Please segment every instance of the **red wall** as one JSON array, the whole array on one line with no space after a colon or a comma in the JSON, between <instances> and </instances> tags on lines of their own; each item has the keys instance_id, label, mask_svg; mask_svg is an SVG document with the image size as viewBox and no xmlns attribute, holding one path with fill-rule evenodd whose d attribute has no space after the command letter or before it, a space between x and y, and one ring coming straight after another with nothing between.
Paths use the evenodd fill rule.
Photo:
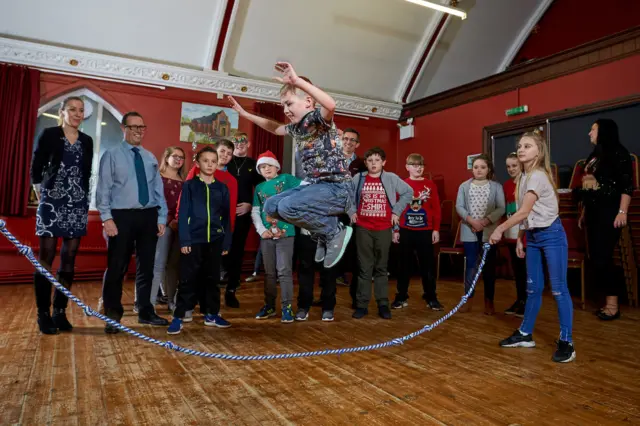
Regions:
<instances>
[{"instance_id":1,"label":"red wall","mask_svg":"<svg viewBox=\"0 0 640 426\"><path fill-rule=\"evenodd\" d=\"M555 0L548 9L538 23L538 32L530 34L511 64L517 64L528 60L545 57L618 32L640 25L640 1L634 0Z\"/></svg>"},{"instance_id":2,"label":"red wall","mask_svg":"<svg viewBox=\"0 0 640 426\"><path fill-rule=\"evenodd\" d=\"M640 93L640 79L637 71L640 67L640 54L632 57L496 96L416 118L415 123L415 138L398 142L398 157L400 161L412 152L420 152L425 156L427 169L434 174L442 174L445 178L445 193L447 199L455 199L459 184L471 176L466 168L466 156L482 152L482 133L484 127L509 121L505 114L506 109L525 104L529 106L529 112L525 115L519 115L511 120L517 120L522 118L590 104L633 94Z\"/></svg>"},{"instance_id":3,"label":"red wall","mask_svg":"<svg viewBox=\"0 0 640 426\"><path fill-rule=\"evenodd\" d=\"M189 167L192 156L191 144L179 142L179 127L182 102L187 102L223 106L228 106L226 101L217 99L215 94L170 88L163 90L52 74L42 73L41 82L41 104L69 92L86 86L123 113L134 110L142 115L148 128L143 145L160 158L166 146L179 145L187 152ZM396 123L391 120L375 119L365 120L338 116L336 122L340 128L353 127L361 133L362 145L358 151L361 155L367 148L377 145L386 150L390 160L388 164L394 164L397 134ZM106 265L106 248L101 229L101 223L97 212L91 212L89 218L88 235L83 239L79 256L76 263L76 272L78 276L95 279L100 276ZM29 281L33 270L29 263L15 249L6 239L0 237L0 282L16 282ZM22 218L8 218L8 229L22 241L32 247L37 248L38 241L34 234L35 228L35 209L30 209L30 217ZM246 132L251 140L254 132L254 126L249 121L241 119L239 123L239 130ZM247 250L252 251L256 250L258 238L256 232L251 232ZM237 99L248 110L255 110L255 102L249 99ZM259 153L249 153L255 157ZM252 259L252 253L246 256Z\"/></svg>"}]
</instances>

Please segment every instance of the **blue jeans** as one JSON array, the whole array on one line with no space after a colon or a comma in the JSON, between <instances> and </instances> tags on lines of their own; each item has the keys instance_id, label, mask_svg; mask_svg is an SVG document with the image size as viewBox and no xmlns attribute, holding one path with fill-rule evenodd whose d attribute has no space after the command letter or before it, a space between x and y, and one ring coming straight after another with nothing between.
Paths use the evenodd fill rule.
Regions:
<instances>
[{"instance_id":1,"label":"blue jeans","mask_svg":"<svg viewBox=\"0 0 640 426\"><path fill-rule=\"evenodd\" d=\"M273 196L267 199L264 206L264 211L267 216L280 219L293 225L307 230L311 233L314 240L318 239L329 242L340 230L338 216L346 213L352 199L352 182L336 183L321 182L316 184L302 185Z\"/></svg>"},{"instance_id":2,"label":"blue jeans","mask_svg":"<svg viewBox=\"0 0 640 426\"><path fill-rule=\"evenodd\" d=\"M527 299L524 318L520 328L521 332L528 334L533 332L535 324L542 302L542 295L545 281L542 258L544 256L546 260L552 292L557 304L560 326L560 340L572 342L572 331L573 309L572 301L567 286L568 247L566 234L559 217L548 227L528 230L526 234L527 242L526 252L527 280Z\"/></svg>"},{"instance_id":3,"label":"blue jeans","mask_svg":"<svg viewBox=\"0 0 640 426\"><path fill-rule=\"evenodd\" d=\"M465 287L465 295L469 290L477 271L477 264L483 252L483 232L476 233L477 242L463 242L466 266ZM492 246L487 254L486 261L483 270L482 275L484 286L484 296L486 300L493 301L495 292L496 270L496 246ZM475 289L471 296L472 298L475 294Z\"/></svg>"}]
</instances>

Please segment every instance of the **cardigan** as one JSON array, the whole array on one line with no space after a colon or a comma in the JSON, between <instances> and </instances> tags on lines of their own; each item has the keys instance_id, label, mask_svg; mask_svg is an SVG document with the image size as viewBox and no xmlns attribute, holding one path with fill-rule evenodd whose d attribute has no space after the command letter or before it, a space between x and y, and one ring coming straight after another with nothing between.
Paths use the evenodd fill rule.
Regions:
<instances>
[{"instance_id":1,"label":"cardigan","mask_svg":"<svg viewBox=\"0 0 640 426\"><path fill-rule=\"evenodd\" d=\"M39 184L46 189L52 189L63 157L65 135L61 126L57 126L44 129L38 138L35 144L31 164L30 176L32 184ZM90 182L93 158L93 141L91 137L84 133L78 132L78 140L82 142L83 154L82 162L83 188L86 194L90 193Z\"/></svg>"},{"instance_id":2,"label":"cardigan","mask_svg":"<svg viewBox=\"0 0 640 426\"><path fill-rule=\"evenodd\" d=\"M503 190L501 185L497 182L489 180L490 190L487 209L485 217L489 219L492 223L483 229L483 242L487 242L490 236L496 228L500 220L505 213L505 199ZM456 203L456 210L461 219L461 236L460 238L462 242L477 242L477 236L466 222L466 218L470 215L469 210L469 192L471 183L473 179L469 180L461 184L459 188Z\"/></svg>"}]
</instances>

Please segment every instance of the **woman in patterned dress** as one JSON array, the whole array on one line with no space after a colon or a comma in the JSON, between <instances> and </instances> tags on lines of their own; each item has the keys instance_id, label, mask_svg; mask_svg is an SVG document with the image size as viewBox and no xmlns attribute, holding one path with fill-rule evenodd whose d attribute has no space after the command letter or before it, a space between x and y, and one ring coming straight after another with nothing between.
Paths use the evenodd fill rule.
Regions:
<instances>
[{"instance_id":1,"label":"woman in patterned dress","mask_svg":"<svg viewBox=\"0 0 640 426\"><path fill-rule=\"evenodd\" d=\"M167 225L164 235L158 238L156 249L154 269L154 275L151 292L151 303L156 306L157 302L158 288L162 290L163 295L167 298L170 311L175 307L175 297L177 288L180 251L180 246L178 241L176 208L181 191L185 172L184 168L185 158L185 153L180 147L168 147L163 154L159 169L164 187L164 193L168 208Z\"/></svg>"},{"instance_id":2,"label":"woman in patterned dress","mask_svg":"<svg viewBox=\"0 0 640 426\"><path fill-rule=\"evenodd\" d=\"M39 203L36 218L36 234L40 239L39 262L49 270L55 258L58 238L63 238L60 256L61 260L57 275L57 280L69 289L73 283L75 258L79 247L81 237L86 235L90 189L89 185L93 156L93 142L91 137L79 131L79 127L84 119L84 101L78 97L70 97L64 100L59 111L61 125L45 129L41 134L35 144L31 167L31 178ZM56 290L53 299L53 317L50 312L51 300L51 283L41 274L36 272L34 278L35 293L38 312L38 324L41 332L45 334L56 334L58 330L68 331L72 329L65 312L68 300L64 294Z\"/></svg>"}]
</instances>

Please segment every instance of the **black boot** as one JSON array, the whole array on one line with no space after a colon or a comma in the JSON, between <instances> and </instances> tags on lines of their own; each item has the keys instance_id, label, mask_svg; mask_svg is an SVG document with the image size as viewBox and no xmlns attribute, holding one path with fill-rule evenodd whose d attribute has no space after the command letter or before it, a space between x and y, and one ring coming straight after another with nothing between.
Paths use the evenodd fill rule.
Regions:
<instances>
[{"instance_id":1,"label":"black boot","mask_svg":"<svg viewBox=\"0 0 640 426\"><path fill-rule=\"evenodd\" d=\"M71 331L73 327L69 322L67 318L66 313L64 308L54 308L53 313L52 320L54 325L61 331Z\"/></svg>"},{"instance_id":2,"label":"black boot","mask_svg":"<svg viewBox=\"0 0 640 426\"><path fill-rule=\"evenodd\" d=\"M230 308L239 308L240 306L238 299L236 298L235 291L226 291L225 294L225 305Z\"/></svg>"},{"instance_id":3,"label":"black boot","mask_svg":"<svg viewBox=\"0 0 640 426\"><path fill-rule=\"evenodd\" d=\"M49 310L45 311L39 311L38 314L38 320L37 320L41 333L46 334L57 334L58 330L52 319Z\"/></svg>"}]
</instances>

